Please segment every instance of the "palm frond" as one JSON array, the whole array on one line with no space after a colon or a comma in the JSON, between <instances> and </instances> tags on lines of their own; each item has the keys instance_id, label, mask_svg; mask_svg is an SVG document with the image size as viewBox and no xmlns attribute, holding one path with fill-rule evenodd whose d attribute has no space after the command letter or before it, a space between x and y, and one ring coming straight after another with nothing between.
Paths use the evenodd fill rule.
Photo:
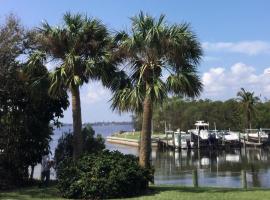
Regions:
<instances>
[{"instance_id":1,"label":"palm frond","mask_svg":"<svg viewBox=\"0 0 270 200\"><path fill-rule=\"evenodd\" d=\"M202 90L203 86L200 78L197 72L197 67L201 59L202 54L202 49L197 37L191 30L190 25L186 23L178 25L179 24L169 25L165 20L164 14L157 19L140 11L138 15L131 18L132 26L130 34L118 35L118 40L119 48L126 51L124 61L128 63L129 68L131 88L115 91L112 101L114 110L118 105L120 110L128 110L127 106L129 105L131 110L136 110L135 107L141 108L143 103L143 99L150 96L152 103L162 103L169 93L191 97L197 97ZM169 77L165 83L162 79L162 73L163 69L167 69L170 73ZM131 100L137 96L137 101Z\"/></svg>"}]
</instances>

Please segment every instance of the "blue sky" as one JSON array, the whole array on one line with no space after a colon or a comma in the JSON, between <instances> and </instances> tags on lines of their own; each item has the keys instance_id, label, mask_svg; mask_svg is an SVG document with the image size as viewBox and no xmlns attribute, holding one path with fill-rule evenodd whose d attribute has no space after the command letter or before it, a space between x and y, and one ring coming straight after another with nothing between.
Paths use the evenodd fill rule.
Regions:
<instances>
[{"instance_id":1,"label":"blue sky","mask_svg":"<svg viewBox=\"0 0 270 200\"><path fill-rule=\"evenodd\" d=\"M201 1L189 0L183 1L177 0L132 0L72 0L48 0L44 1L30 0L0 0L0 22L3 22L5 16L11 12L17 14L21 19L23 24L30 28L38 26L42 20L46 20L51 24L55 25L60 24L63 13L70 11L74 13L79 12L99 18L112 30L127 29L130 24L129 17L136 15L141 10L155 16L162 14L167 16L167 21L171 23L178 23L187 22L191 24L193 30L197 35L204 49L204 55L203 60L198 68L202 79L205 86L201 98L218 99L222 100L235 97L237 91L241 87L254 91L263 98L270 98L270 26L269 22L270 16L270 1L266 0L225 0L221 1L211 0L205 0ZM120 115L111 111L109 101L111 94L98 83L91 83L81 88L82 102L82 113L84 122L105 121L121 121L130 119L130 114L126 114ZM71 108L65 112L64 122L71 122Z\"/></svg>"}]
</instances>

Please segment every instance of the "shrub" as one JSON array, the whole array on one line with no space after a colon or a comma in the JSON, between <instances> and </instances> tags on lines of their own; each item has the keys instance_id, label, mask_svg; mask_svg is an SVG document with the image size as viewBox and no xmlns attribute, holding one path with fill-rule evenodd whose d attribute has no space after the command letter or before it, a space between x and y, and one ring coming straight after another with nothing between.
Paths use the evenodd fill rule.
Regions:
<instances>
[{"instance_id":1,"label":"shrub","mask_svg":"<svg viewBox=\"0 0 270 200\"><path fill-rule=\"evenodd\" d=\"M70 158L61 163L58 170L58 187L61 193L64 197L71 198L95 199L127 197L140 194L148 189L148 182L153 180L153 171L144 169L139 166L137 157L130 155L125 155L117 151L111 152L105 151L96 155L92 154L83 157L74 163Z\"/></svg>"},{"instance_id":2,"label":"shrub","mask_svg":"<svg viewBox=\"0 0 270 200\"><path fill-rule=\"evenodd\" d=\"M87 125L83 128L82 133L84 142L84 146L83 149L84 153L97 153L105 149L105 142L101 135L97 134L96 138L95 136L95 132L91 126ZM60 162L67 158L72 157L73 151L73 134L69 132L70 133L64 133L64 135L58 140L58 144L55 150L55 156L56 168L59 168L56 166L58 166Z\"/></svg>"}]
</instances>

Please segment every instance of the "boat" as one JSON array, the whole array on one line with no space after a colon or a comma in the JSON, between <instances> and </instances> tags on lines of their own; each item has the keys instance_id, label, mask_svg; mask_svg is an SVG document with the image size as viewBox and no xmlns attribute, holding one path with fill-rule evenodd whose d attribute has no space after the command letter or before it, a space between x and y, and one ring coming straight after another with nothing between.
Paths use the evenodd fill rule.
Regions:
<instances>
[{"instance_id":1,"label":"boat","mask_svg":"<svg viewBox=\"0 0 270 200\"><path fill-rule=\"evenodd\" d=\"M189 149L194 147L194 142L192 142L191 138L191 134L187 134L187 133L183 131L177 130L178 131L174 132L175 136L174 137L175 143L175 147L178 148L185 149Z\"/></svg>"},{"instance_id":2,"label":"boat","mask_svg":"<svg viewBox=\"0 0 270 200\"><path fill-rule=\"evenodd\" d=\"M270 137L270 129L264 128L260 128L262 129L246 129L244 134L243 135L245 138L245 140L252 142L264 143L269 141Z\"/></svg>"},{"instance_id":3,"label":"boat","mask_svg":"<svg viewBox=\"0 0 270 200\"><path fill-rule=\"evenodd\" d=\"M227 142L240 141L240 137L239 139L240 134L241 133L232 131L228 130L230 131L224 130L220 130L222 131L217 131L216 134L216 138L220 140L226 141Z\"/></svg>"},{"instance_id":4,"label":"boat","mask_svg":"<svg viewBox=\"0 0 270 200\"><path fill-rule=\"evenodd\" d=\"M195 129L188 130L188 133L194 136L195 136L195 140L199 137L200 140L209 140L214 134L212 135L210 131L209 130L209 123L207 123L203 121L197 121L195 124Z\"/></svg>"}]
</instances>

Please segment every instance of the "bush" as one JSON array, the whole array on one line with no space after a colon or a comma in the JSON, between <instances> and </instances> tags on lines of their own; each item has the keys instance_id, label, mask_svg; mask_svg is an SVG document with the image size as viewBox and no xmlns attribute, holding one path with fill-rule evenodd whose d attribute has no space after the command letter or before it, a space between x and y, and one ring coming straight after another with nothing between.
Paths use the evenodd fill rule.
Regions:
<instances>
[{"instance_id":1,"label":"bush","mask_svg":"<svg viewBox=\"0 0 270 200\"><path fill-rule=\"evenodd\" d=\"M97 153L105 149L105 142L101 135L97 134L96 138L95 136L95 132L90 125L87 125L83 128L82 133L84 142L84 146L83 149L84 153ZM58 144L55 150L55 156L56 168L59 168L56 166L58 166L60 162L67 158L72 157L73 151L73 134L71 133L64 133L64 135L58 140Z\"/></svg>"},{"instance_id":2,"label":"bush","mask_svg":"<svg viewBox=\"0 0 270 200\"><path fill-rule=\"evenodd\" d=\"M139 194L147 190L148 186L148 182L153 180L152 170L148 170L144 169L139 166L137 157L130 155L125 155L117 151L111 152L105 151L95 155L93 154L87 155L75 162L71 159L67 159L59 165L58 174L58 187L62 195L67 198L97 199L111 198L128 197Z\"/></svg>"}]
</instances>

